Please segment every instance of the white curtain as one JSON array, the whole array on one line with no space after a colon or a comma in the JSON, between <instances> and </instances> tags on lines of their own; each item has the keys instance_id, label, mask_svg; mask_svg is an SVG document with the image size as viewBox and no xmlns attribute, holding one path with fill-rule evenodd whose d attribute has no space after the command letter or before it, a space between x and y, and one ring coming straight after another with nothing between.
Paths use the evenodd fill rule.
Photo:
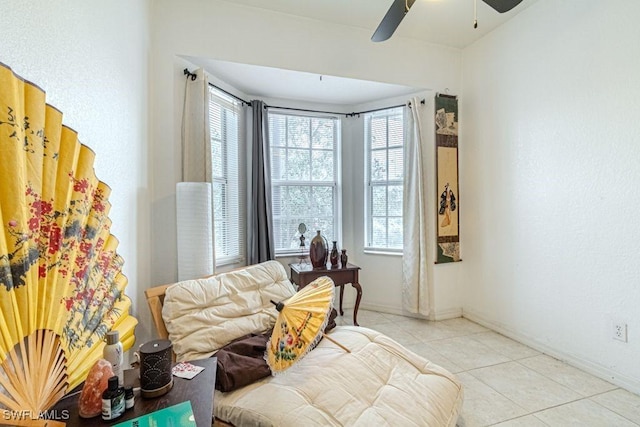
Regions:
<instances>
[{"instance_id":1,"label":"white curtain","mask_svg":"<svg viewBox=\"0 0 640 427\"><path fill-rule=\"evenodd\" d=\"M207 76L203 69L197 69L193 80L190 74L186 76L181 135L182 151L182 183L178 183L176 188L177 220L178 262L179 280L191 279L213 274L215 270L214 220L211 204L212 196L211 185L201 183L211 183L212 172L211 167L212 160L211 151L209 119L209 86ZM192 239L199 233L198 243Z\"/></svg>"},{"instance_id":2,"label":"white curtain","mask_svg":"<svg viewBox=\"0 0 640 427\"><path fill-rule=\"evenodd\" d=\"M411 313L427 316L429 312L429 285L427 279L427 235L426 192L424 181L422 158L422 136L420 114L421 104L417 98L413 98L405 111L407 115L407 124L404 155L403 224L403 287L402 291L403 309Z\"/></svg>"},{"instance_id":3,"label":"white curtain","mask_svg":"<svg viewBox=\"0 0 640 427\"><path fill-rule=\"evenodd\" d=\"M211 152L209 122L209 90L207 77L202 68L195 71L196 79L192 80L190 75L186 76L182 124L182 181L189 182L211 182Z\"/></svg>"}]
</instances>

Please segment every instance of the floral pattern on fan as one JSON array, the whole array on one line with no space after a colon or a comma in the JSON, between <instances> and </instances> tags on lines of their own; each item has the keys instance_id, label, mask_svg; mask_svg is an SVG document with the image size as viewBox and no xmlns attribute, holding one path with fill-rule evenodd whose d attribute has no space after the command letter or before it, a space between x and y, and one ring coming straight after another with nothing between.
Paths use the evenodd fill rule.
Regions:
<instances>
[{"instance_id":1,"label":"floral pattern on fan","mask_svg":"<svg viewBox=\"0 0 640 427\"><path fill-rule=\"evenodd\" d=\"M102 337L110 329L104 321L96 323L97 319L103 319L104 315L116 317L122 313L116 308L112 313L109 308L121 295L120 290L112 286L105 287L104 283L112 283L116 273L120 271L123 263L120 257L113 251L102 251L105 241L102 237L92 240L98 233L98 229L89 223L83 228L78 219L73 220L62 229L56 220L71 217L73 213L91 216L101 224L105 209L105 196L102 189L91 186L87 178L77 179L69 172L69 178L73 183L73 191L82 196L71 201L67 211L54 210L52 200L44 201L31 186L27 186L25 193L28 203L30 215L25 226L20 229L18 221L14 218L8 221L7 230L14 239L16 249L13 253L3 256L8 260L15 260L11 264L11 280L4 280L0 275L0 282L10 291L12 286L19 287L25 285L27 273L33 264L38 263L38 276L43 279L51 269L56 268L63 279L69 276L69 281L74 287L71 296L63 298L67 312L82 314L80 321L68 322L62 330L71 347L75 347L80 337L76 331L89 327ZM15 259L15 254L33 239L33 235L40 236L36 246L29 246L26 257ZM109 279L97 285L87 283L91 276L90 267L99 272L98 277ZM96 251L100 252L100 257L92 266L89 262L94 256ZM49 257L59 252L63 255L51 261ZM97 313L86 310L89 306L98 307ZM77 252L77 256L72 260L69 254ZM89 346L93 345L93 340L84 343ZM102 224L101 227L108 229L107 224ZM106 299L109 304L101 304Z\"/></svg>"},{"instance_id":2,"label":"floral pattern on fan","mask_svg":"<svg viewBox=\"0 0 640 427\"><path fill-rule=\"evenodd\" d=\"M62 229L56 219L70 217L71 206L67 212L58 211L53 209L53 201L44 201L40 196L31 186L27 186L25 193L30 214L25 225L21 228L18 220L10 219L7 224L7 232L14 238L15 250L8 254L0 255L0 261L9 261L10 269L7 273L6 269L0 271L0 284L5 286L8 291L15 287L24 286L27 272L36 261L40 259L39 268L39 277L45 277L48 270L54 267L63 267L63 261L69 261L68 251L76 249L77 239L84 239L96 234L97 230L89 225L83 230L77 219ZM74 274L72 281L77 283L81 280L86 272L87 260L91 254L93 244L84 242L80 244L80 250L86 255L77 259L76 265L82 268ZM101 190L96 190L93 194L93 207L97 212L104 211L104 197ZM30 245L27 250L28 256L15 259L17 255L22 249L22 245L27 245L39 236L37 245ZM79 189L81 193L86 193L88 189L87 179L80 180L74 185L74 189ZM62 258L53 263L47 264L47 256L54 254L60 250L64 251ZM60 274L65 278L69 273L68 266L59 270ZM86 203L86 199L79 201L72 201L72 205ZM96 246L101 246L105 240L99 239Z\"/></svg>"},{"instance_id":3,"label":"floral pattern on fan","mask_svg":"<svg viewBox=\"0 0 640 427\"><path fill-rule=\"evenodd\" d=\"M69 390L81 383L96 360L102 357L103 337L110 329L119 331L125 351L135 342L134 330L137 320L129 314L132 301L124 294L128 279L122 274L123 259L116 252L118 241L110 232L109 201L110 188L96 177L94 166L95 153L79 141L77 132L64 125L61 111L47 104L45 91L17 75L7 66L0 63L0 326L0 409L41 411L47 409Z\"/></svg>"},{"instance_id":4,"label":"floral pattern on fan","mask_svg":"<svg viewBox=\"0 0 640 427\"><path fill-rule=\"evenodd\" d=\"M83 314L80 322L67 322L63 330L72 348L77 345L79 337L76 330L89 326L102 336L110 329L103 321L96 325L96 319L101 319L103 314L117 316L121 314L120 309L110 313L106 310L98 310L98 317L92 312L90 320L86 306L99 307L105 297L111 306L114 301L120 298L121 292L116 288L93 287L86 284L90 276L90 262L96 250L100 251L106 242L101 236L93 243L91 239L98 234L98 229L89 223L83 228L78 218L67 221L75 215L92 216L99 225L108 230L108 224L105 224L106 202L103 189L91 184L88 178L75 178L71 170L67 175L73 188L73 192L77 197L72 198L65 210L54 210L54 200L44 200L31 184L27 184L25 192L29 213L25 224L20 224L18 219L10 219L7 224L7 232L14 239L15 251L0 255L0 261L11 268L0 269L0 285L4 285L8 291L25 285L28 271L37 261L39 278L45 278L49 271L56 267L62 278L69 276L69 282L75 286L71 296L63 298L66 309L70 312ZM43 129L33 130L28 117L24 117L21 127L17 121L13 110L9 106L7 114L7 121L0 121L0 125L7 125L16 129L8 136L20 142L20 133L24 134L23 143L23 150L30 153L35 153L34 144L40 143L44 149L48 141ZM100 258L91 268L101 270L102 277L113 279L122 266L121 259L111 262L114 258L118 258L114 251L100 252ZM63 255L52 260L50 256L59 252ZM77 251L78 255L72 260L69 254ZM86 343L89 347L94 343L90 338ZM20 251L27 255L19 256ZM59 153L53 153L55 159ZM26 251L22 248L27 245Z\"/></svg>"}]
</instances>

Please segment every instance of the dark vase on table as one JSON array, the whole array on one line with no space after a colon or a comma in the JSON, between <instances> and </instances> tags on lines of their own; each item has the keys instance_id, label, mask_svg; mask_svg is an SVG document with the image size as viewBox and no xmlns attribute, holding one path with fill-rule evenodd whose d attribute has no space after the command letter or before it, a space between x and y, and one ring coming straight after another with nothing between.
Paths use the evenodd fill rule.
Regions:
<instances>
[{"instance_id":1,"label":"dark vase on table","mask_svg":"<svg viewBox=\"0 0 640 427\"><path fill-rule=\"evenodd\" d=\"M341 267L346 269L348 261L348 256L346 252L346 249L342 249L340 257Z\"/></svg>"},{"instance_id":2,"label":"dark vase on table","mask_svg":"<svg viewBox=\"0 0 640 427\"><path fill-rule=\"evenodd\" d=\"M326 239L321 235L321 231L317 229L317 234L311 241L310 246L310 250L309 254L311 263L314 269L319 269L326 268L326 266L328 255L328 245Z\"/></svg>"},{"instance_id":3,"label":"dark vase on table","mask_svg":"<svg viewBox=\"0 0 640 427\"><path fill-rule=\"evenodd\" d=\"M331 268L338 268L339 254L337 247L337 241L333 241L333 246L330 254L330 258Z\"/></svg>"}]
</instances>

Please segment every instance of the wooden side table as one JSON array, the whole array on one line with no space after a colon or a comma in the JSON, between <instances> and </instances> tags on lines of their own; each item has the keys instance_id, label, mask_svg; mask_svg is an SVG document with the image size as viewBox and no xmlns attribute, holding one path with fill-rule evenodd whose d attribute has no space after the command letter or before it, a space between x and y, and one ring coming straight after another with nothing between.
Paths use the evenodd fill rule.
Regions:
<instances>
[{"instance_id":1,"label":"wooden side table","mask_svg":"<svg viewBox=\"0 0 640 427\"><path fill-rule=\"evenodd\" d=\"M157 398L147 399L141 397L139 392L135 392L135 404L133 408L126 410L121 417L113 421L103 421L100 415L89 419L81 418L78 413L78 400L81 393L72 394L58 402L53 409L55 414L66 414L68 419L63 420L68 427L75 426L108 426L141 416L186 401L190 401L197 426L211 426L213 422L214 390L217 367L217 358L212 358L190 361L192 364L205 367L203 371L190 380L173 376L174 384L172 389L166 394ZM131 369L125 371L125 385L133 385L137 380L138 371Z\"/></svg>"},{"instance_id":2,"label":"wooden side table","mask_svg":"<svg viewBox=\"0 0 640 427\"><path fill-rule=\"evenodd\" d=\"M327 267L319 269L315 269L309 264L289 263L291 274L291 281L297 285L299 289L303 288L317 278L324 276L328 276L334 281L335 285L340 287L340 293L339 308L340 315L344 314L342 307L344 288L345 285L350 283L357 293L353 317L354 325L359 326L357 322L357 314L362 295L362 286L359 284L358 273L361 268L349 262L345 268L335 268Z\"/></svg>"}]
</instances>

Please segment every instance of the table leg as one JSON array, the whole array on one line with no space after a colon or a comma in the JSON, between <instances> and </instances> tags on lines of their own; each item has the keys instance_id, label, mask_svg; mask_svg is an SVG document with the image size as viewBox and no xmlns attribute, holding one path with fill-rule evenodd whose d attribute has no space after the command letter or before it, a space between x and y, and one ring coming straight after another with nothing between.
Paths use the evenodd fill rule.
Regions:
<instances>
[{"instance_id":1,"label":"table leg","mask_svg":"<svg viewBox=\"0 0 640 427\"><path fill-rule=\"evenodd\" d=\"M355 305L354 310L353 320L355 326L359 326L358 322L357 321L357 315L360 302L361 301L362 291L361 285L356 282L351 285L356 289L357 293Z\"/></svg>"},{"instance_id":2,"label":"table leg","mask_svg":"<svg viewBox=\"0 0 640 427\"><path fill-rule=\"evenodd\" d=\"M340 315L342 316L344 315L343 308L343 301L344 287L345 285L343 284L341 285L340 286L340 296L339 303Z\"/></svg>"}]
</instances>

